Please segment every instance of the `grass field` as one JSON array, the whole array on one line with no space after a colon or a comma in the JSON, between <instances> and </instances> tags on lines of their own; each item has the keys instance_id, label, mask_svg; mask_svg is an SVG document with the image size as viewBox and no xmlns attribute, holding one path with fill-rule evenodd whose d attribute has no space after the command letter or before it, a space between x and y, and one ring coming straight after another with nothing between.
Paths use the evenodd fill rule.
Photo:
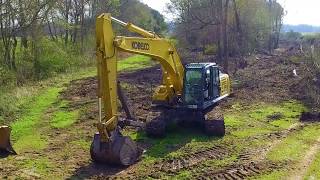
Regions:
<instances>
[{"instance_id":1,"label":"grass field","mask_svg":"<svg viewBox=\"0 0 320 180\"><path fill-rule=\"evenodd\" d=\"M67 101L60 101L59 97L61 92L70 81L87 77L95 76L96 72L96 68L88 68L79 72L73 72L69 74L63 74L51 79L39 83L17 88L0 96L7 98L1 100L2 103L11 104L5 101L14 100L16 106L11 108L11 109L15 110L13 117L17 118L16 120L9 118L2 119L2 123L10 124L13 130L12 133L12 139L14 143L14 149L20 154L24 154L30 152L41 152L47 149L49 144L48 142L51 129L69 129L79 118L80 114L80 110L70 110L65 108L69 105ZM32 169L33 173L38 174L45 177L49 177L50 173L50 168L54 167L55 162L52 162L47 158L42 157L33 159L28 156L21 160L15 160L15 157L9 157L7 160L16 166L25 169ZM152 67L155 63L149 58L138 55L119 61L118 66L118 71L133 71L142 68ZM83 140L80 140L72 142L73 145L87 148L89 143Z\"/></svg>"},{"instance_id":2,"label":"grass field","mask_svg":"<svg viewBox=\"0 0 320 180\"><path fill-rule=\"evenodd\" d=\"M15 96L16 102L15 120L5 119L4 122L11 122L13 143L18 155L0 159L0 177L28 179L85 179L110 177L120 177L126 179L196 179L210 177L226 177L231 175L239 178L264 179L284 179L291 176L295 179L295 174L299 174L301 164L309 163L308 168L300 175L304 178L319 178L319 165L320 157L319 152L314 152L314 158L311 151L318 146L320 123L303 123L298 120L301 112L308 110L301 101L290 99L278 103L256 102L249 104L243 104L240 99L232 98L228 99L228 103L223 108L227 130L226 136L222 138L205 136L199 128L172 127L165 138L157 139L147 137L144 132L138 131L128 128L122 132L129 136L146 150L138 163L129 168L93 165L90 159L89 149L93 134L97 131L93 125L97 118L96 102L90 104L91 100L77 95L65 99L62 92L75 88L80 92L86 91L90 92L93 90L87 88L94 85L87 82L95 82L91 77L96 75L95 68L89 68L83 71L62 75L35 85L20 88L8 93ZM142 56L135 56L119 61L118 67L119 71L129 73L134 72L151 67L155 65L150 59ZM144 97L146 93L141 84L132 84L125 82L125 89L136 96L135 98ZM308 156L312 157L311 163L305 160ZM72 83L78 85L73 87Z\"/></svg>"}]
</instances>

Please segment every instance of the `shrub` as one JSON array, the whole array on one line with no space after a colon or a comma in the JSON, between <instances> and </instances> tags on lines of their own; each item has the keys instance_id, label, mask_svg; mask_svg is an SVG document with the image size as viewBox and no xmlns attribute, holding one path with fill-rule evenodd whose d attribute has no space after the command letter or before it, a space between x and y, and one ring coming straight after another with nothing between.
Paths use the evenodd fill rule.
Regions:
<instances>
[{"instance_id":1,"label":"shrub","mask_svg":"<svg viewBox=\"0 0 320 180\"><path fill-rule=\"evenodd\" d=\"M64 72L69 68L73 59L59 43L47 40L48 39L42 39L39 44L39 54L38 61L39 61L37 65L38 71L41 79L46 78L54 74Z\"/></svg>"},{"instance_id":2,"label":"shrub","mask_svg":"<svg viewBox=\"0 0 320 180\"><path fill-rule=\"evenodd\" d=\"M16 80L16 78L14 72L11 71L5 68L0 66L0 85L5 86L10 86L15 84Z\"/></svg>"},{"instance_id":3,"label":"shrub","mask_svg":"<svg viewBox=\"0 0 320 180\"><path fill-rule=\"evenodd\" d=\"M17 100L15 96L12 96L11 94L5 93L7 94L1 94L0 97L0 123L5 123L5 120L9 120L10 121L14 119L15 119L14 113L18 111L19 109L16 104Z\"/></svg>"}]
</instances>

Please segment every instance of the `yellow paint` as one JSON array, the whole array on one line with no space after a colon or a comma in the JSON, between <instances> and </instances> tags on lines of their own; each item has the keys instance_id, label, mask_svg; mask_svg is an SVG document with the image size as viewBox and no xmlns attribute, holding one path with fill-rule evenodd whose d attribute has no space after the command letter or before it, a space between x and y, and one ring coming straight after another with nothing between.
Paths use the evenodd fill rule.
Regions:
<instances>
[{"instance_id":1,"label":"yellow paint","mask_svg":"<svg viewBox=\"0 0 320 180\"><path fill-rule=\"evenodd\" d=\"M102 136L103 141L109 141L108 132L112 131L116 128L118 121L117 114L118 110L117 103L117 67L118 51L122 51L137 54L144 55L150 57L154 60L159 62L162 68L163 75L162 83L156 90L153 96L153 102L157 103L170 105L175 100L177 96L181 96L183 92L184 67L181 62L180 58L173 44L169 40L161 38L154 33L145 30L130 23L125 23L112 17L111 14L102 14L97 18L96 27L96 35L97 42L96 47L97 55L98 81L99 81L98 94L100 99L102 97L105 115L98 126L99 131ZM121 25L129 31L140 34L143 37L131 37L115 36L112 26L112 22L116 22ZM222 84L222 95L230 94L230 83L228 75L222 77L221 86Z\"/></svg>"}]
</instances>

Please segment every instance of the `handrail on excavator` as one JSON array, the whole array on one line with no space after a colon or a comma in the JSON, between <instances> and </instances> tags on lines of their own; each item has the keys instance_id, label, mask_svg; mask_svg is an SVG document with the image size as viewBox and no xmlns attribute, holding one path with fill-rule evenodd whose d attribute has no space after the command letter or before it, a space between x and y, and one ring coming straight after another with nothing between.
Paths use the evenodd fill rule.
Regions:
<instances>
[{"instance_id":1,"label":"handrail on excavator","mask_svg":"<svg viewBox=\"0 0 320 180\"><path fill-rule=\"evenodd\" d=\"M143 37L150 38L155 38L160 37L154 33L147 31L131 23L127 23L120 20L111 16L111 20L116 23L128 29L129 31L137 33L143 36Z\"/></svg>"}]
</instances>

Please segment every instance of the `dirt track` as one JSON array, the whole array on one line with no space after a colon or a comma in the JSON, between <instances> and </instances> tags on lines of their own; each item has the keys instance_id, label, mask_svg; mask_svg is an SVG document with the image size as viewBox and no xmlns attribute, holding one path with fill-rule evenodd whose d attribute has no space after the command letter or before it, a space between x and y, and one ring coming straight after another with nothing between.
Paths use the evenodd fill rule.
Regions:
<instances>
[{"instance_id":1,"label":"dirt track","mask_svg":"<svg viewBox=\"0 0 320 180\"><path fill-rule=\"evenodd\" d=\"M246 84L246 87L241 87L236 89L234 99L246 101L250 99L263 100L279 101L292 98L295 94L290 94L291 90L288 79L292 80L291 69L296 68L295 66L286 66L285 68L290 67L279 76L273 76L276 72L283 71L285 67L280 67L280 69L273 69L269 72L265 71L261 72L265 67L267 63L269 67L276 66L284 60L279 57L263 56L257 58L255 64L251 64L250 68L254 67L256 71L248 70L244 69L240 74L242 78L245 77L248 81L256 82L262 75L267 74L263 82L255 83L253 88L249 86L252 84ZM145 174L137 174L133 165L128 171L122 171L114 176L131 177L142 177L149 176L157 178L157 173L161 172L173 175L180 171L190 169L199 165L207 160L222 159L232 155L230 144L226 144L227 147L220 145L205 149L173 159L156 161L152 167L153 171ZM136 116L141 120L145 120L146 116L150 109L152 89L160 82L161 73L159 68L157 67L131 73L121 74L119 79L124 87L129 98L129 103L134 110ZM257 163L251 162L256 155L252 153L251 157L240 154L236 165L227 166L218 171L213 171L208 174L213 177L225 177L232 176L240 178L247 177L259 174L263 172L269 171L277 165L266 161L263 159ZM89 102L95 99L95 93L97 81L93 78L72 82L67 91L63 92L63 97L69 100L81 100L84 98ZM282 132L278 132L268 135L270 139L278 139L285 138L294 128ZM96 109L88 113L91 116L98 113ZM222 104L226 107L232 102ZM200 173L199 178L207 176ZM256 79L251 79L247 77L258 78ZM76 102L74 106L78 106ZM148 147L142 143L143 146ZM273 61L270 59L276 59Z\"/></svg>"},{"instance_id":2,"label":"dirt track","mask_svg":"<svg viewBox=\"0 0 320 180\"><path fill-rule=\"evenodd\" d=\"M304 67L287 61L286 57L278 56L266 56L260 55L248 65L250 66L237 73L236 77L240 79L243 84L235 89L233 99L222 104L224 108L228 108L232 102L239 101L252 103L253 101L272 102L280 102L284 100L295 98L299 92L294 86L300 82L303 77L294 77L292 73L293 68L301 72ZM269 144L267 149L261 151L252 149L250 153L243 152L238 155L238 160L231 165L216 169L203 172L196 170L196 178L212 177L214 179L229 179L250 177L269 172L286 166L287 162L271 162L266 159L267 152L278 144L289 135L303 129L303 125L294 124L293 126L285 130L268 134L264 137L249 137L252 138L266 138L274 143ZM208 160L221 160L238 153L232 151L234 144L221 144L215 146L182 156L176 158L165 160L158 160L151 166L153 170L144 173L134 170L139 167L139 164L119 173L116 173L113 177L139 178L150 177L158 178L162 177L160 172L173 176L181 171L195 169L204 162ZM160 71L157 67L145 70L120 75L120 81L123 83L129 97L129 103L134 110L136 116L141 120L145 120L147 114L150 108L152 88L160 82ZM84 97L95 97L92 93L96 87L91 84L96 84L94 77L77 82L75 82L76 86L90 84L90 89L85 88L88 93L82 92L78 93L73 91L79 89L71 85L70 91L66 93L69 98L74 94ZM266 156L261 157L262 153ZM143 146L148 148L148 145ZM256 157L260 154L259 158Z\"/></svg>"}]
</instances>

